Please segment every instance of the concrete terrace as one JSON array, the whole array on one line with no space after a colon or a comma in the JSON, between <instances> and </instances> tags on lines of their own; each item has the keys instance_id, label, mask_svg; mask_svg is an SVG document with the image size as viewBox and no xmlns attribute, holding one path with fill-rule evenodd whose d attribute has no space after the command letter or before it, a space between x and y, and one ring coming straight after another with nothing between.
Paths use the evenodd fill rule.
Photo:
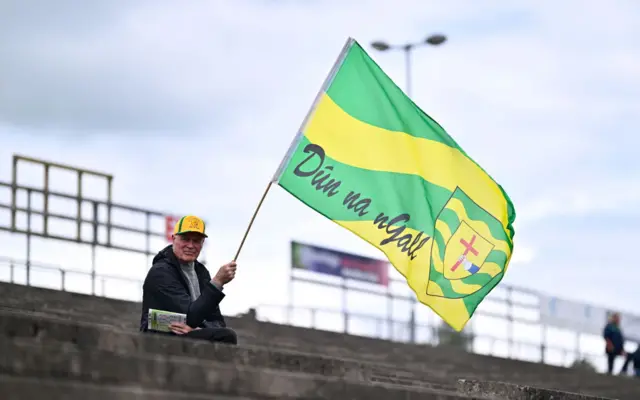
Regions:
<instances>
[{"instance_id":1,"label":"concrete terrace","mask_svg":"<svg viewBox=\"0 0 640 400\"><path fill-rule=\"evenodd\" d=\"M408 344L258 321L252 314L228 318L229 324L238 332L239 346L232 346L153 335L143 335L138 332L139 303L90 296L60 291L0 283L0 391L3 399L28 399L45 396L50 399L207 399L470 399L589 399L593 398L640 399L640 382L629 378L615 377L534 363L473 354L453 348Z\"/></svg>"}]
</instances>

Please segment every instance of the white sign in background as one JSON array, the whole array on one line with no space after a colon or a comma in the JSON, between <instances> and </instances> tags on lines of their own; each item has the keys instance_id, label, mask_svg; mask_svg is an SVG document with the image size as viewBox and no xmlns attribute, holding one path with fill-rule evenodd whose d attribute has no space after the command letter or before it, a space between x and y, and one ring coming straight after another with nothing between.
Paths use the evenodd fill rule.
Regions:
<instances>
[{"instance_id":1,"label":"white sign in background","mask_svg":"<svg viewBox=\"0 0 640 400\"><path fill-rule=\"evenodd\" d=\"M545 296L540 296L540 322L545 325L559 328L568 329L577 332L601 336L608 319L608 315L616 310L611 310L582 303ZM620 313L621 317L621 329L626 339L634 341L640 341L640 317L628 314Z\"/></svg>"}]
</instances>

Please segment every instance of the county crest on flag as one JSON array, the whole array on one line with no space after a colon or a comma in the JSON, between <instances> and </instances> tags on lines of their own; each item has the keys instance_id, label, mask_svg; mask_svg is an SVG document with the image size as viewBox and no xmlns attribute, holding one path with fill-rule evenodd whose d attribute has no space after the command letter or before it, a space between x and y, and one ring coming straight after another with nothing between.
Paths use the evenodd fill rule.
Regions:
<instances>
[{"instance_id":1,"label":"county crest on flag","mask_svg":"<svg viewBox=\"0 0 640 400\"><path fill-rule=\"evenodd\" d=\"M479 304L504 276L513 250L515 210L511 201L501 186L463 150L441 126L413 103L369 56L357 42L350 38L341 52L272 181L311 208L370 243L384 253L392 265L403 275L421 303L431 308L456 330L462 330Z\"/></svg>"},{"instance_id":2,"label":"county crest on flag","mask_svg":"<svg viewBox=\"0 0 640 400\"><path fill-rule=\"evenodd\" d=\"M481 300L500 280L510 252L509 241L500 221L483 209L464 193L462 189L456 188L436 219L431 255L431 267L427 289L427 294L448 299L463 299L470 296Z\"/></svg>"}]
</instances>

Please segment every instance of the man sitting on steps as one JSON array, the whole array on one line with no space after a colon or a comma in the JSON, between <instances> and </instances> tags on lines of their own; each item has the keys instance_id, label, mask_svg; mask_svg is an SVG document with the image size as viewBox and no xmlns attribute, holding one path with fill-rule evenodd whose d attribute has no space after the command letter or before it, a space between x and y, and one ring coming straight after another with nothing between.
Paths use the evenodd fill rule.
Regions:
<instances>
[{"instance_id":1,"label":"man sitting on steps","mask_svg":"<svg viewBox=\"0 0 640 400\"><path fill-rule=\"evenodd\" d=\"M225 295L222 291L225 284L234 279L236 270L236 262L231 262L221 267L212 279L206 267L197 260L206 238L204 221L198 217L189 215L182 218L175 225L172 244L167 246L154 257L152 266L147 275L143 285L142 313L140 331L148 332L149 309L153 309L186 314L186 324L177 323L171 324L170 328L173 334L194 338L237 344L237 338L235 332L227 327L219 306Z\"/></svg>"}]
</instances>

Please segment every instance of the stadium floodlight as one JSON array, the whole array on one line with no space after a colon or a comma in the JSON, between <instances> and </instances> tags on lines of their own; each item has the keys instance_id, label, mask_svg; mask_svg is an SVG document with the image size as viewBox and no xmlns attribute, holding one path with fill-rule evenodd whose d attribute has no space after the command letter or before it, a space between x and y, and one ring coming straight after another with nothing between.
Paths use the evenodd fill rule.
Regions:
<instances>
[{"instance_id":1,"label":"stadium floodlight","mask_svg":"<svg viewBox=\"0 0 640 400\"><path fill-rule=\"evenodd\" d=\"M386 51L392 49L403 50L405 54L406 74L406 92L408 96L411 96L411 53L416 47L424 45L439 46L447 41L447 37L443 34L439 33L435 33L427 37L423 41L417 42L408 42L402 45L391 45L384 41L375 41L371 43L371 46L378 51Z\"/></svg>"},{"instance_id":2,"label":"stadium floodlight","mask_svg":"<svg viewBox=\"0 0 640 400\"><path fill-rule=\"evenodd\" d=\"M390 49L390 45L385 42L381 41L376 41L371 44L371 46L375 49L381 51L385 51Z\"/></svg>"},{"instance_id":3,"label":"stadium floodlight","mask_svg":"<svg viewBox=\"0 0 640 400\"><path fill-rule=\"evenodd\" d=\"M436 46L444 43L447 39L445 35L439 34L435 34L430 36L425 39L425 43Z\"/></svg>"}]
</instances>

